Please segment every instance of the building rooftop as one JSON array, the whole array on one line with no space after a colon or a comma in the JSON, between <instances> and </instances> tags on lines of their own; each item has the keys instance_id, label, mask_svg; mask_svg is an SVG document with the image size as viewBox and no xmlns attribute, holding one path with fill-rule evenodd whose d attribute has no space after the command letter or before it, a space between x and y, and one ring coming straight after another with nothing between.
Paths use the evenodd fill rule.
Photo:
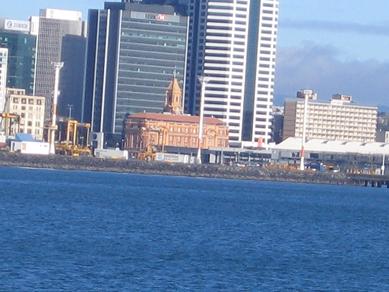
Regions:
<instances>
[{"instance_id":1,"label":"building rooftop","mask_svg":"<svg viewBox=\"0 0 389 292\"><path fill-rule=\"evenodd\" d=\"M136 119L155 120L168 122L187 123L199 124L199 116L181 115L158 113L134 113L136 114L129 115L127 119ZM209 117L205 117L204 119L204 123L208 125L224 125L226 124L222 121L216 118Z\"/></svg>"},{"instance_id":2,"label":"building rooftop","mask_svg":"<svg viewBox=\"0 0 389 292\"><path fill-rule=\"evenodd\" d=\"M347 153L354 154L389 155L389 143L375 142L363 143L365 142L356 142L338 141L332 140L314 139L310 139L304 144L305 151L312 152L340 153L346 154ZM285 140L279 144L272 148L276 150L281 150L300 151L302 139L294 137L290 137Z\"/></svg>"},{"instance_id":3,"label":"building rooftop","mask_svg":"<svg viewBox=\"0 0 389 292\"><path fill-rule=\"evenodd\" d=\"M327 101L313 100L308 100L309 105L310 104L320 105L333 106L340 106L350 108L360 108L367 109L378 110L378 106L373 106L358 104L351 102L338 102L340 103L333 102L334 100ZM304 104L304 99L289 98L285 98L285 103L295 103Z\"/></svg>"},{"instance_id":4,"label":"building rooftop","mask_svg":"<svg viewBox=\"0 0 389 292\"><path fill-rule=\"evenodd\" d=\"M33 142L35 141L34 137L30 134L21 133L17 133L15 137L16 142L17 141L26 142Z\"/></svg>"}]
</instances>

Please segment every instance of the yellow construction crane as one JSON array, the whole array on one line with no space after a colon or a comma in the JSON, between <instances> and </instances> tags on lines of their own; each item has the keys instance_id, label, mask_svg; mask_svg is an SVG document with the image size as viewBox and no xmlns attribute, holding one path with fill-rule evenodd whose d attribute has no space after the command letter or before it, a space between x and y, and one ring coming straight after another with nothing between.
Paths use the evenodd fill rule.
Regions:
<instances>
[{"instance_id":1,"label":"yellow construction crane","mask_svg":"<svg viewBox=\"0 0 389 292\"><path fill-rule=\"evenodd\" d=\"M59 123L58 137L58 141L55 146L56 153L64 155L77 156L85 155L90 156L91 154L91 148L89 147L90 123L79 123L78 121L69 119Z\"/></svg>"}]
</instances>

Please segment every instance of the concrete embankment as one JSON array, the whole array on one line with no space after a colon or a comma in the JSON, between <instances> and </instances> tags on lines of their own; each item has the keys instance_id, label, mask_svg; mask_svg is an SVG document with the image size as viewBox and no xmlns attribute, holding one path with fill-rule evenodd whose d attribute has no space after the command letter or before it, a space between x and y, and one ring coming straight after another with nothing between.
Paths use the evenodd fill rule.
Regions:
<instances>
[{"instance_id":1,"label":"concrete embankment","mask_svg":"<svg viewBox=\"0 0 389 292\"><path fill-rule=\"evenodd\" d=\"M278 170L274 170L258 167L248 167L213 165L206 164L200 165L176 164L157 162L149 162L133 160L124 161L118 160L104 160L91 157L72 157L55 155L49 156L42 156L26 155L4 152L0 152L0 166L19 167L46 168L69 170L82 170L133 173L167 175L202 177L236 179L245 179L310 183L335 184L353 184L353 181L345 175L340 173L325 173L305 172Z\"/></svg>"}]
</instances>

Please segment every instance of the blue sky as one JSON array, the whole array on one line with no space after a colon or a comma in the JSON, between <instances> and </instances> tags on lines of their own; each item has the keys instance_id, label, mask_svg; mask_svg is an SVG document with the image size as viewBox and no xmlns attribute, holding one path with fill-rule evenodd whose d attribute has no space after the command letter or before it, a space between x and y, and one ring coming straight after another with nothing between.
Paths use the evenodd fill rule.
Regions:
<instances>
[{"instance_id":1,"label":"blue sky","mask_svg":"<svg viewBox=\"0 0 389 292\"><path fill-rule=\"evenodd\" d=\"M301 88L312 88L317 90L321 99L328 99L332 93L340 92L353 95L355 101L366 104L377 105L389 105L389 0L280 0L280 15L278 57L276 83L276 100L279 104L284 98L294 96L296 91ZM0 16L18 19L26 19L31 15L38 15L40 8L59 8L83 11L85 18L88 8L102 8L104 0L13 0L3 1Z\"/></svg>"}]
</instances>

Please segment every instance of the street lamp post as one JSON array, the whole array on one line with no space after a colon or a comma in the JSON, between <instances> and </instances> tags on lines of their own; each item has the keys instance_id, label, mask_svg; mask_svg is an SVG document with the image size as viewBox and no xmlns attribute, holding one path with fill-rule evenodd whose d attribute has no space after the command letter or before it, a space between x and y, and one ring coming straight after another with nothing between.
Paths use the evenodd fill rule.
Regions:
<instances>
[{"instance_id":1,"label":"street lamp post","mask_svg":"<svg viewBox=\"0 0 389 292\"><path fill-rule=\"evenodd\" d=\"M55 132L57 129L56 118L57 120L57 109L58 97L60 93L59 89L59 85L60 71L64 65L63 62L55 62L53 63L55 70L55 76L54 93L52 107L52 113L50 131L49 140L50 150L50 154L55 154Z\"/></svg>"},{"instance_id":2,"label":"street lamp post","mask_svg":"<svg viewBox=\"0 0 389 292\"><path fill-rule=\"evenodd\" d=\"M204 76L199 76L199 80L201 84L201 90L200 105L200 109L199 128L198 147L197 156L197 163L200 164L202 163L201 158L201 149L203 142L203 135L204 113L205 93L205 87L209 80L208 78Z\"/></svg>"}]
</instances>

